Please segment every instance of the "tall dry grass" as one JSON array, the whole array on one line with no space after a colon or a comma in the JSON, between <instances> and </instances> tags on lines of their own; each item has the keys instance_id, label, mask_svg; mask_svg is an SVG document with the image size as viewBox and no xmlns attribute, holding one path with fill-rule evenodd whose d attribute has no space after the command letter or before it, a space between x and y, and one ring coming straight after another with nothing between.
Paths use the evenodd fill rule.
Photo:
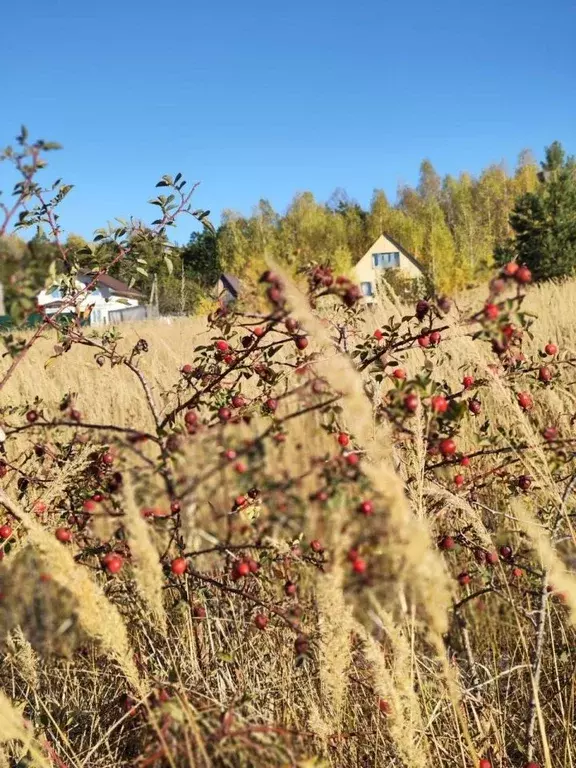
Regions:
<instances>
[{"instance_id":1,"label":"tall dry grass","mask_svg":"<svg viewBox=\"0 0 576 768\"><path fill-rule=\"evenodd\" d=\"M535 707L536 758L548 768L573 768L576 761L573 672L575 632L566 604L550 598L543 628L539 623L541 592L527 595L528 609L519 604L516 584L460 606L463 595L434 543L439 533L468 528L490 549L507 540L539 552L541 572L565 593L569 608L576 606L576 588L570 570L572 504L538 448L516 457L535 480L535 491L521 507L489 493L476 501L456 492L441 472L434 481L424 474L425 447L420 439L394 446L388 426L375 424L372 407L381 386L363 377L328 345L324 330L301 298L293 294L294 310L315 340L320 375L344 395L342 421L365 451L364 468L376 499L387 512L378 553L378 578L363 592L346 591L346 552L352 541L342 527L349 511L345 498L325 511L311 504L301 530L291 528L290 515L280 516L265 544L287 549L285 532L323 540L333 558L327 573L312 572L297 585L311 624L312 649L303 663L294 664L293 639L282 622L272 620L265 633L253 630L254 606L201 586L177 601L164 592L158 554L164 542L153 538L138 511L143 502L128 483L124 491L126 526L135 561L132 593L122 582L102 584L97 575L86 572L29 511L35 498L19 492L14 478L4 485L0 500L15 515L23 531L21 552L13 551L0 566L8 628L0 671L0 764L13 765L26 752L33 764L93 768L116 766L414 766L469 767L486 755L495 767L523 766L526 756L524 737L530 705ZM151 430L154 425L137 380L121 367L98 369L89 349L77 347L45 368L56 339L47 336L32 350L2 394L12 407L39 399L50 411L70 392L85 421ZM195 347L209 338L203 319L122 327L120 347L127 350L143 337L150 347L141 368L156 391L170 389ZM538 317L527 347L536 350L552 339L568 352L576 352L576 282L531 288L526 307ZM187 546L207 549L215 539L215 521L223 517L242 484L232 472L223 469L195 487L183 514ZM264 461L267 475L280 479L306 473L311 459L333 450L333 440L320 429L318 414L288 422L286 443ZM466 337L459 315L477 296L460 297L438 357L438 375L457 387L464 370L488 375L488 357ZM483 398L484 412L502 433L535 442L536 431L518 408L510 388L496 378ZM558 424L566 437L573 434L574 385L569 368L559 384L537 398L536 425ZM28 636L48 607L61 606L60 623L77 625L80 634L66 655L47 653L43 641ZM214 445L200 441L184 449L177 471L194 477L214 462ZM52 485L41 492L48 502L73 492L73 472L63 477L38 461L38 472L51 472ZM562 540L547 538L536 515L543 510L563 515ZM365 321L375 327L403 310L392 300ZM44 568L60 590L51 598L30 572ZM20 456L31 452L31 441L23 432L11 449ZM415 373L425 357L416 349L407 355L406 368ZM472 417L460 440L465 451L474 448ZM534 660L541 634L541 667L534 697ZM208 573L214 562L209 554L198 558L197 567ZM242 427L246 439L257 433L258 423ZM18 567L18 586L10 578L11 567Z\"/></svg>"}]
</instances>

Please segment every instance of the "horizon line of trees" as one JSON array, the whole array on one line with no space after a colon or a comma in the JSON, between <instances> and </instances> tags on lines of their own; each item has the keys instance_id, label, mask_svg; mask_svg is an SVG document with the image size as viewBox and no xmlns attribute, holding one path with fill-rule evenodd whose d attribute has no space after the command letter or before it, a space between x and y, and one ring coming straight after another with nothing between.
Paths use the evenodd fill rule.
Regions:
<instances>
[{"instance_id":1,"label":"horizon line of trees","mask_svg":"<svg viewBox=\"0 0 576 768\"><path fill-rule=\"evenodd\" d=\"M194 311L213 288L222 272L228 272L248 283L258 278L270 256L294 275L310 264L323 263L344 274L350 274L354 265L383 231L391 235L422 262L429 280L438 292L450 294L486 279L494 265L514 257L528 265L537 280L573 274L576 267L576 165L573 157L567 157L559 141L546 148L544 160L539 167L530 151L523 151L512 174L501 164L491 164L476 177L467 172L441 177L428 159L421 163L418 185L399 187L397 201L392 205L382 189L375 189L369 206L366 210L339 188L326 203L318 202L311 192L297 193L283 214L276 212L268 201L262 198L248 217L226 209L217 231L194 232L185 246L143 239L137 250L147 264L147 274L134 273L129 264L120 263L111 274L130 282L146 295L155 279L163 312ZM28 243L12 234L0 241L0 282L4 283L7 305L24 279L40 290L44 285L51 261L58 260L57 246L39 231ZM75 251L85 250L86 240L70 234L64 246ZM107 261L106 246L97 246L89 264ZM173 269L167 272L164 257L168 246Z\"/></svg>"}]
</instances>

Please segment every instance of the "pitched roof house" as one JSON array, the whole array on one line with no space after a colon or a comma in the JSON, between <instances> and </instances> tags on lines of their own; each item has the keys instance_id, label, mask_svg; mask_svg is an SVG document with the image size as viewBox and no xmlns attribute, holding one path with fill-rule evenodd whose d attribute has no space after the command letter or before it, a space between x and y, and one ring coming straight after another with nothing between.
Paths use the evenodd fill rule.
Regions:
<instances>
[{"instance_id":1,"label":"pitched roof house","mask_svg":"<svg viewBox=\"0 0 576 768\"><path fill-rule=\"evenodd\" d=\"M384 232L376 240L354 267L355 277L361 288L365 301L369 303L377 300L380 280L385 269L399 269L405 277L414 278L423 278L425 274L424 266L396 240Z\"/></svg>"},{"instance_id":2,"label":"pitched roof house","mask_svg":"<svg viewBox=\"0 0 576 768\"><path fill-rule=\"evenodd\" d=\"M238 278L226 273L222 273L218 281L216 288L216 293L225 304L235 301L237 299L241 289L241 284Z\"/></svg>"},{"instance_id":3,"label":"pitched roof house","mask_svg":"<svg viewBox=\"0 0 576 768\"><path fill-rule=\"evenodd\" d=\"M123 282L106 274L102 274L96 278L95 284L90 291L84 294L77 305L79 309L89 313L90 325L108 324L110 322L118 322L122 315L121 311L139 306L142 295ZM57 284L48 289L40 291L37 297L37 302L39 309L49 315L59 311L66 300ZM95 280L94 274L78 274L76 280L76 287L79 291ZM63 314L75 311L73 306L62 309Z\"/></svg>"}]
</instances>

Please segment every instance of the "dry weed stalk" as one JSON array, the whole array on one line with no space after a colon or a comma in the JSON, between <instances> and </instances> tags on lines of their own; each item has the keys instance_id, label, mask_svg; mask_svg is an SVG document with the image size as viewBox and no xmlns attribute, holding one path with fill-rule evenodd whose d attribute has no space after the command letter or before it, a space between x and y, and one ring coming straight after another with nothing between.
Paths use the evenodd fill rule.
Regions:
<instances>
[{"instance_id":1,"label":"dry weed stalk","mask_svg":"<svg viewBox=\"0 0 576 768\"><path fill-rule=\"evenodd\" d=\"M130 478L126 477L124 483L123 494L125 518L125 524L134 565L134 575L137 587L143 599L150 610L153 621L161 631L166 632L166 616L163 603L163 575L158 550L151 538L149 526L139 510L134 497L134 491Z\"/></svg>"},{"instance_id":2,"label":"dry weed stalk","mask_svg":"<svg viewBox=\"0 0 576 768\"><path fill-rule=\"evenodd\" d=\"M365 460L362 468L386 506L390 551L394 558L395 576L409 587L431 633L441 636L446 632L451 590L444 567L437 553L431 546L430 538L425 523L414 516L405 497L403 485L392 464L392 455L390 449L385 449L382 437L377 445L372 439L372 409L370 401L364 391L362 378L348 357L333 351L332 345L322 325L312 312L306 299L291 281L284 276L286 291L294 315L317 341L323 353L314 364L319 374L323 376L333 389L343 395L342 403L348 422L354 425L354 432L359 443L365 447ZM275 271L280 272L277 266L273 265Z\"/></svg>"},{"instance_id":3,"label":"dry weed stalk","mask_svg":"<svg viewBox=\"0 0 576 768\"><path fill-rule=\"evenodd\" d=\"M101 589L90 577L86 569L76 564L71 553L41 526L30 513L24 511L0 489L0 504L4 506L13 517L19 520L27 531L29 541L45 560L51 577L73 595L77 602L77 611L79 622L88 635L101 645L106 654L118 663L130 685L140 692L143 684L133 660L126 627L118 611L105 597Z\"/></svg>"}]
</instances>

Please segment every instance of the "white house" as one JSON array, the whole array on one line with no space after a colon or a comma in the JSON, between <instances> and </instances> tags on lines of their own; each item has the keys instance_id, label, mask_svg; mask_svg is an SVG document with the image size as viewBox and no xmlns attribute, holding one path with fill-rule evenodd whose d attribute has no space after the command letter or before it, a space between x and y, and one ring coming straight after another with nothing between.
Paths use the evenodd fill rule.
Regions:
<instances>
[{"instance_id":1,"label":"white house","mask_svg":"<svg viewBox=\"0 0 576 768\"><path fill-rule=\"evenodd\" d=\"M354 267L355 277L360 286L366 302L370 303L376 301L383 271L389 269L400 269L403 276L415 279L424 277L424 269L417 259L388 234L382 233Z\"/></svg>"},{"instance_id":2,"label":"white house","mask_svg":"<svg viewBox=\"0 0 576 768\"><path fill-rule=\"evenodd\" d=\"M141 294L124 283L106 274L102 274L97 278L94 286L80 298L77 304L78 308L89 314L90 325L98 325L118 322L131 316L136 320L138 312L134 309L140 305ZM53 287L42 291L37 295L37 303L39 310L45 312L48 316L58 311L66 301L58 285ZM95 278L93 274L78 274L75 287L79 290L93 282ZM62 309L63 314L75 311L73 306Z\"/></svg>"}]
</instances>

